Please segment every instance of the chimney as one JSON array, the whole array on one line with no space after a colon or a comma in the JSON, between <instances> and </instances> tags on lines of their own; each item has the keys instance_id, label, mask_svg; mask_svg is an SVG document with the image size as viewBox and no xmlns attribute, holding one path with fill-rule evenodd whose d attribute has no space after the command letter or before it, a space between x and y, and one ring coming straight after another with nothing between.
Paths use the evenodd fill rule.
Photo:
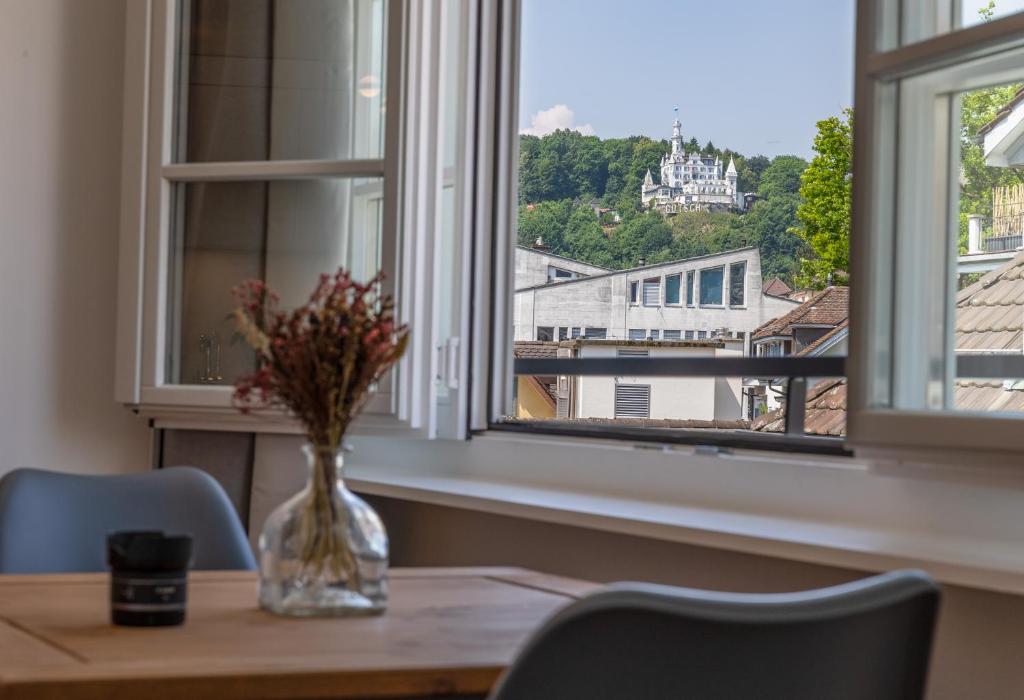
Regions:
<instances>
[{"instance_id":1,"label":"chimney","mask_svg":"<svg viewBox=\"0 0 1024 700\"><path fill-rule=\"evenodd\" d=\"M981 234L982 224L984 217L980 215L968 215L968 254L977 254L983 252L981 242Z\"/></svg>"},{"instance_id":2,"label":"chimney","mask_svg":"<svg viewBox=\"0 0 1024 700\"><path fill-rule=\"evenodd\" d=\"M543 242L542 237L538 236L535 242L531 246L531 248L540 252L546 252L550 250L550 246L547 245Z\"/></svg>"},{"instance_id":3,"label":"chimney","mask_svg":"<svg viewBox=\"0 0 1024 700\"><path fill-rule=\"evenodd\" d=\"M643 256L641 256L638 261L638 267L642 267L646 265L646 258Z\"/></svg>"}]
</instances>

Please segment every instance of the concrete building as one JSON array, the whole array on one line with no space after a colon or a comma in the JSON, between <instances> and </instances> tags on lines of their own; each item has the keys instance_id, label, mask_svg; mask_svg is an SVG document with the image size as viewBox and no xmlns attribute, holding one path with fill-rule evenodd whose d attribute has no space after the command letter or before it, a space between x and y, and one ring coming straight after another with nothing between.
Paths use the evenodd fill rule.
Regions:
<instances>
[{"instance_id":1,"label":"concrete building","mask_svg":"<svg viewBox=\"0 0 1024 700\"><path fill-rule=\"evenodd\" d=\"M723 377L559 376L557 383L558 416L566 418L634 419L721 421L737 420L741 417L742 389L740 379ZM601 358L616 357L733 357L742 355L742 341L737 339L694 341L633 341L580 339L559 343L559 357Z\"/></svg>"},{"instance_id":2,"label":"concrete building","mask_svg":"<svg viewBox=\"0 0 1024 700\"><path fill-rule=\"evenodd\" d=\"M515 252L515 272L514 285L515 289L538 286L554 282L558 282L607 273L609 269L553 254L540 238L532 247L517 246Z\"/></svg>"},{"instance_id":3,"label":"concrete building","mask_svg":"<svg viewBox=\"0 0 1024 700\"><path fill-rule=\"evenodd\" d=\"M737 190L738 173L731 158L723 175L723 165L719 157L706 156L697 151L687 153L684 148L680 120L674 119L671 141L671 153L663 156L660 166L660 183L655 185L651 172L647 172L641 190L641 202L666 214L684 211L708 211L714 209L737 209L744 206L744 195Z\"/></svg>"},{"instance_id":4,"label":"concrete building","mask_svg":"<svg viewBox=\"0 0 1024 700\"><path fill-rule=\"evenodd\" d=\"M737 338L747 341L753 331L770 320L784 315L799 305L795 301L765 294L762 290L760 258L757 248L748 247L731 251L618 271L595 272L593 266L581 273L590 275L553 284L545 283L519 287L519 280L538 280L542 258L526 249L517 249L516 272L517 289L514 302L514 340L519 341L536 340L549 341L570 340L578 338L628 340L708 340L714 338ZM567 266L570 261L560 258L546 264Z\"/></svg>"}]
</instances>

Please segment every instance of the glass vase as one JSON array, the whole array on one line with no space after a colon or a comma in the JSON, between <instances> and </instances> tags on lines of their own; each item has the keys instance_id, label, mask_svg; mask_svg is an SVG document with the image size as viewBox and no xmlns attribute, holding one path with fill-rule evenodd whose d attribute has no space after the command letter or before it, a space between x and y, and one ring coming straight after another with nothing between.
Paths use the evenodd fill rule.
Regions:
<instances>
[{"instance_id":1,"label":"glass vase","mask_svg":"<svg viewBox=\"0 0 1024 700\"><path fill-rule=\"evenodd\" d=\"M303 449L309 465L309 478L305 488L273 511L266 521L259 539L260 561L260 606L270 611L287 616L344 616L379 614L387 608L388 537L379 516L369 505L346 488L342 479L343 455L340 449L323 448L307 444Z\"/></svg>"}]
</instances>

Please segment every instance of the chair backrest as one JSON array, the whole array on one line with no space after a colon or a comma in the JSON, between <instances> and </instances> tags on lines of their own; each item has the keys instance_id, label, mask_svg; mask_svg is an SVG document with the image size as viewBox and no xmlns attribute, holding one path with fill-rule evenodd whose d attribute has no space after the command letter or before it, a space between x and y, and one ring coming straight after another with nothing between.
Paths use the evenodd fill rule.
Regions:
<instances>
[{"instance_id":1,"label":"chair backrest","mask_svg":"<svg viewBox=\"0 0 1024 700\"><path fill-rule=\"evenodd\" d=\"M137 474L104 476L79 475L32 469L17 469L0 478L0 573L90 572L106 570L106 536L116 530L162 530L170 534L189 534L193 536L193 569L255 569L255 561L242 525L223 489L211 476L195 468L178 467Z\"/></svg>"},{"instance_id":2,"label":"chair backrest","mask_svg":"<svg viewBox=\"0 0 1024 700\"><path fill-rule=\"evenodd\" d=\"M923 697L939 589L925 573L914 571L898 571L830 588L789 594L732 594L644 584L617 584L593 593L559 612L532 638L491 695L492 700L561 700L578 698L590 700L743 700L754 698L797 700L909 700Z\"/></svg>"}]
</instances>

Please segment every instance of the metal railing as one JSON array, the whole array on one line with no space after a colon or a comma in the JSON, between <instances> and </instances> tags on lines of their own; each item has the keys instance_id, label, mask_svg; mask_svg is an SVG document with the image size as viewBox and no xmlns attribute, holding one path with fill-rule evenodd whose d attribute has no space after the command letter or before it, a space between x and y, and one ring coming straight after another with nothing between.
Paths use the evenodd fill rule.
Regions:
<instances>
[{"instance_id":1,"label":"metal railing","mask_svg":"<svg viewBox=\"0 0 1024 700\"><path fill-rule=\"evenodd\" d=\"M785 405L785 435L791 437L804 436L807 380L813 377L846 377L846 357L780 357L662 358L610 357L605 358L521 358L515 360L513 370L516 375L550 376L555 375L578 376L711 377L735 377L787 379Z\"/></svg>"}]
</instances>

